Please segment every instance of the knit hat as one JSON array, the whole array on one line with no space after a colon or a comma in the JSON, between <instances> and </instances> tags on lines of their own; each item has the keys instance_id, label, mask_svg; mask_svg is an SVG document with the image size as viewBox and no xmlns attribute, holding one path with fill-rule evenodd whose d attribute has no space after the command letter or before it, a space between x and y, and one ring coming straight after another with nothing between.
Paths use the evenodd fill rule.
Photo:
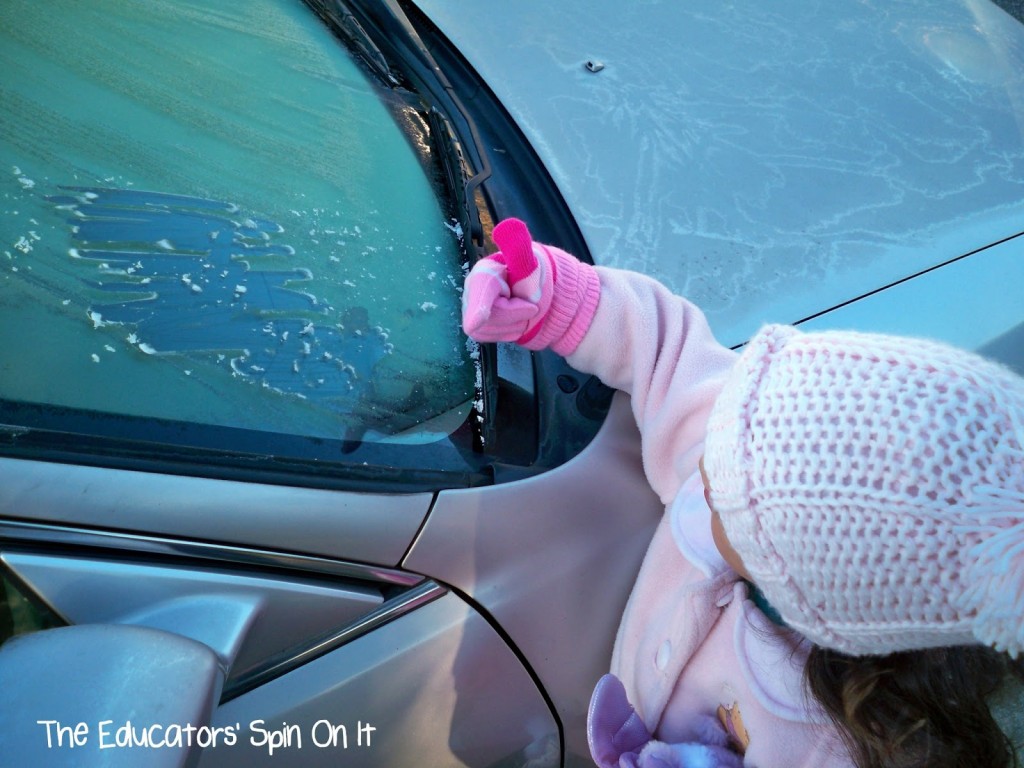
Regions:
<instances>
[{"instance_id":1,"label":"knit hat","mask_svg":"<svg viewBox=\"0 0 1024 768\"><path fill-rule=\"evenodd\" d=\"M753 580L787 623L818 645L856 656L979 642L1018 655L1024 643L1024 380L1004 367L969 353L930 341L846 332L803 333L791 327L766 326L751 340L734 367L710 414L704 460L712 502L727 536Z\"/></svg>"}]
</instances>

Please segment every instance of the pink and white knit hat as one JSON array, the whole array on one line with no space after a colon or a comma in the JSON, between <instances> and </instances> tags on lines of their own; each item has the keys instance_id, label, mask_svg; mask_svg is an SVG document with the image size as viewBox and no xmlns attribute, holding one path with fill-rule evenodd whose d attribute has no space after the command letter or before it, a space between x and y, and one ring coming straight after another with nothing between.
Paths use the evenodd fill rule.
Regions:
<instances>
[{"instance_id":1,"label":"pink and white knit hat","mask_svg":"<svg viewBox=\"0 0 1024 768\"><path fill-rule=\"evenodd\" d=\"M1024 645L1024 380L997 364L948 346L922 340L844 332L803 333L791 327L767 326L745 348L715 404L709 420L704 461L713 503L729 540L765 597L791 626L818 645L854 655L883 654L901 650L981 642L1017 656Z\"/></svg>"}]
</instances>

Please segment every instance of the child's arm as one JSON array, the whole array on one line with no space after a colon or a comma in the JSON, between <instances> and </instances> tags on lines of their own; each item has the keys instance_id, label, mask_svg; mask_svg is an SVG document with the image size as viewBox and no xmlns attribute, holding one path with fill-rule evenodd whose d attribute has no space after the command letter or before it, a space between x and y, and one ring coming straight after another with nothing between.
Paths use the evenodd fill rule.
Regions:
<instances>
[{"instance_id":1,"label":"child's arm","mask_svg":"<svg viewBox=\"0 0 1024 768\"><path fill-rule=\"evenodd\" d=\"M597 374L605 384L630 393L633 412L641 431L644 467L652 486L666 504L673 498L681 483L695 472L702 452L708 414L737 355L715 341L703 313L692 303L670 292L661 283L634 272L599 268L600 299L590 327L575 351L567 359L576 369Z\"/></svg>"},{"instance_id":2,"label":"child's arm","mask_svg":"<svg viewBox=\"0 0 1024 768\"><path fill-rule=\"evenodd\" d=\"M701 311L657 282L633 272L589 267L558 249L533 243L524 224L516 220L507 220L495 227L494 238L502 252L477 264L467 279L462 322L467 333L479 341L515 341L531 349L551 348L580 370L596 374L603 382L632 395L632 406L643 437L643 458L650 483L667 504L683 481L695 471L701 451L707 417L725 372L730 368L736 354L716 343Z\"/></svg>"}]
</instances>

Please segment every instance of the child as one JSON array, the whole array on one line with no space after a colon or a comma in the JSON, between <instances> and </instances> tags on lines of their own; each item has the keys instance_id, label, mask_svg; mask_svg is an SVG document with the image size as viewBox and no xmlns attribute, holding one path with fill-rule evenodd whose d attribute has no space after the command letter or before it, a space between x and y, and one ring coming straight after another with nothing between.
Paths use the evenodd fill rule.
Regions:
<instances>
[{"instance_id":1,"label":"child","mask_svg":"<svg viewBox=\"0 0 1024 768\"><path fill-rule=\"evenodd\" d=\"M668 509L651 542L617 635L611 674L600 680L592 698L588 729L593 757L600 766L755 766L759 768L940 765L1009 766L1013 756L984 703L1007 670L1004 651L1016 658L1024 641L1024 380L974 355L925 341L852 333L804 333L789 327L767 326L738 355L716 343L700 310L649 278L625 271L592 267L555 248L533 243L525 224L510 218L492 233L501 252L479 262L465 281L463 329L478 341L515 341L531 349L551 348L575 366L630 394L648 479Z\"/></svg>"}]
</instances>

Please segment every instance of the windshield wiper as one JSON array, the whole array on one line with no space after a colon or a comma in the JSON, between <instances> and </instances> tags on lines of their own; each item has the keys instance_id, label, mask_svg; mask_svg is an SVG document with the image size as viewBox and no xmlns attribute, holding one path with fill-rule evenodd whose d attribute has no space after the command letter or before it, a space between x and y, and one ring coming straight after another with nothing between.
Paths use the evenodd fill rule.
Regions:
<instances>
[{"instance_id":1,"label":"windshield wiper","mask_svg":"<svg viewBox=\"0 0 1024 768\"><path fill-rule=\"evenodd\" d=\"M458 175L462 182L460 203L469 226L468 238L480 247L484 242L483 229L476 201L477 188L491 175L491 166L475 121L465 107L452 84L433 56L397 0L384 0L383 4L387 7L393 20L400 28L404 38L411 47L422 70L417 74L442 108L433 107L445 119L437 121L444 137L449 174ZM440 88L440 92L429 85L431 77ZM421 77L426 71L430 74L429 78ZM465 153L468 149L470 156L467 160Z\"/></svg>"},{"instance_id":2,"label":"windshield wiper","mask_svg":"<svg viewBox=\"0 0 1024 768\"><path fill-rule=\"evenodd\" d=\"M400 88L405 75L412 80L428 115L430 126L442 155L449 185L453 191L462 221L467 228L466 239L479 246L484 244L483 226L476 199L478 187L491 176L491 166L476 124L443 71L398 2L391 0L375 3L349 3L344 0L304 0L307 4L352 45L386 86L393 89ZM402 64L402 73L397 73L388 63L388 57Z\"/></svg>"},{"instance_id":3,"label":"windshield wiper","mask_svg":"<svg viewBox=\"0 0 1024 768\"><path fill-rule=\"evenodd\" d=\"M326 2L322 0L304 0L332 29L345 38L371 70L387 87L399 86L400 80L393 73L386 58L351 11L346 3L341 0Z\"/></svg>"}]
</instances>

